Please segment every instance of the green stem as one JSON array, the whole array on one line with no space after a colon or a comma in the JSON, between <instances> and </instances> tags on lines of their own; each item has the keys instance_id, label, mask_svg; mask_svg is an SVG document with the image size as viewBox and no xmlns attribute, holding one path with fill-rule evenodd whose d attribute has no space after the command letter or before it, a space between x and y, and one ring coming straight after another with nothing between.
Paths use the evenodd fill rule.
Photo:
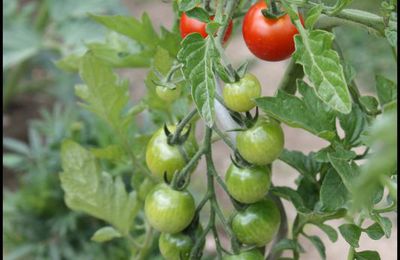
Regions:
<instances>
[{"instance_id":1,"label":"green stem","mask_svg":"<svg viewBox=\"0 0 400 260\"><path fill-rule=\"evenodd\" d=\"M213 131L224 141L226 145L230 147L232 150L233 151L237 150L236 149L236 148L231 139L221 131L218 127L214 125L213 127Z\"/></svg>"},{"instance_id":2,"label":"green stem","mask_svg":"<svg viewBox=\"0 0 400 260\"><path fill-rule=\"evenodd\" d=\"M176 143L177 139L179 138L180 134L184 128L191 120L197 113L197 109L193 109L189 114L185 116L177 126L175 131L171 139L171 142L172 144Z\"/></svg>"},{"instance_id":3,"label":"green stem","mask_svg":"<svg viewBox=\"0 0 400 260\"><path fill-rule=\"evenodd\" d=\"M226 2L225 14L224 19L222 25L217 32L216 41L222 45L223 39L228 27L229 23L231 20L236 6L238 2L238 0L230 0ZM219 6L220 5L221 7L222 0L220 0ZM218 13L218 11L216 15L217 17Z\"/></svg>"},{"instance_id":4,"label":"green stem","mask_svg":"<svg viewBox=\"0 0 400 260\"><path fill-rule=\"evenodd\" d=\"M153 240L154 233L152 228L149 225L148 228L146 231L146 236L142 247L138 255L135 259L138 260L146 260L150 251Z\"/></svg>"}]
</instances>

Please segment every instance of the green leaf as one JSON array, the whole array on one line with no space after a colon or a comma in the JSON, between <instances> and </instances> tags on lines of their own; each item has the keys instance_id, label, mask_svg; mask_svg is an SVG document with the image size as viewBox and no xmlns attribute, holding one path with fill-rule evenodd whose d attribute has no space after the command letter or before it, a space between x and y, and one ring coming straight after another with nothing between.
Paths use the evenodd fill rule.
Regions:
<instances>
[{"instance_id":1,"label":"green leaf","mask_svg":"<svg viewBox=\"0 0 400 260\"><path fill-rule=\"evenodd\" d=\"M326 31L318 30L314 30L310 32L303 29L303 34L295 36L296 51L293 57L295 58L296 62L302 64L306 76L310 79L318 97L332 108L342 113L347 114L351 111L351 99L342 67L340 63L339 55L331 48L334 35Z\"/></svg>"},{"instance_id":2,"label":"green leaf","mask_svg":"<svg viewBox=\"0 0 400 260\"><path fill-rule=\"evenodd\" d=\"M338 115L339 121L341 126L345 133L345 137L344 140L345 144L348 144L353 146L357 146L361 145L360 134L364 131L367 126L368 122L366 116L357 105L353 105L353 108L350 114L345 115L341 114Z\"/></svg>"},{"instance_id":3,"label":"green leaf","mask_svg":"<svg viewBox=\"0 0 400 260\"><path fill-rule=\"evenodd\" d=\"M80 68L80 75L86 84L87 85L76 85L76 94L85 101L84 107L96 114L111 126L115 132L120 134L120 138L127 138L128 133L127 133L129 124L132 122L132 118L124 115L125 108L127 107L129 100L128 81L120 81L109 66L101 60L88 53L83 56Z\"/></svg>"},{"instance_id":4,"label":"green leaf","mask_svg":"<svg viewBox=\"0 0 400 260\"><path fill-rule=\"evenodd\" d=\"M161 32L161 38L158 45L168 51L171 57L176 57L179 50L181 46L180 43L182 39L180 33L177 31L171 32L166 29L163 27L160 28Z\"/></svg>"},{"instance_id":5,"label":"green leaf","mask_svg":"<svg viewBox=\"0 0 400 260\"><path fill-rule=\"evenodd\" d=\"M378 97L381 107L385 107L384 106L392 101L397 99L397 88L396 84L392 81L380 75L376 75L376 88Z\"/></svg>"},{"instance_id":6,"label":"green leaf","mask_svg":"<svg viewBox=\"0 0 400 260\"><path fill-rule=\"evenodd\" d=\"M185 77L190 83L192 96L200 115L208 126L212 127L214 123L215 113L214 107L215 89L215 81L213 69L213 61L219 56L215 49L213 39L209 37L203 39L200 34L195 33L187 36L182 43L182 48L178 54L178 59L184 63L184 71Z\"/></svg>"},{"instance_id":7,"label":"green leaf","mask_svg":"<svg viewBox=\"0 0 400 260\"><path fill-rule=\"evenodd\" d=\"M3 153L3 167L8 167L6 168L14 169L20 165L24 160L25 159L21 156L16 154L8 153Z\"/></svg>"},{"instance_id":8,"label":"green leaf","mask_svg":"<svg viewBox=\"0 0 400 260\"><path fill-rule=\"evenodd\" d=\"M179 11L186 12L194 8L199 4L202 2L199 0L180 0L179 2L178 0L179 10Z\"/></svg>"},{"instance_id":9,"label":"green leaf","mask_svg":"<svg viewBox=\"0 0 400 260\"><path fill-rule=\"evenodd\" d=\"M306 236L310 241L317 249L322 259L326 259L326 255L325 251L326 251L325 247L321 239L317 236L308 236L308 235Z\"/></svg>"},{"instance_id":10,"label":"green leaf","mask_svg":"<svg viewBox=\"0 0 400 260\"><path fill-rule=\"evenodd\" d=\"M379 223L375 222L375 223L371 225L365 229L364 228L363 232L367 233L367 234L370 238L374 240L378 240L382 238L385 234L382 228Z\"/></svg>"},{"instance_id":11,"label":"green leaf","mask_svg":"<svg viewBox=\"0 0 400 260\"><path fill-rule=\"evenodd\" d=\"M68 72L78 72L80 64L80 60L82 56L76 54L72 54L67 56L66 56L56 61L56 66L61 69Z\"/></svg>"},{"instance_id":12,"label":"green leaf","mask_svg":"<svg viewBox=\"0 0 400 260\"><path fill-rule=\"evenodd\" d=\"M321 164L317 162L313 159L314 155L315 154L311 153L308 155L304 155L302 152L298 151L290 151L286 149L284 149L279 158L282 161L289 165L295 169L306 178L312 182L314 181L314 176L319 172L321 168Z\"/></svg>"},{"instance_id":13,"label":"green leaf","mask_svg":"<svg viewBox=\"0 0 400 260\"><path fill-rule=\"evenodd\" d=\"M308 29L312 29L317 21L321 14L323 9L323 5L322 4L318 4L311 8L307 13L305 23L305 27Z\"/></svg>"},{"instance_id":14,"label":"green leaf","mask_svg":"<svg viewBox=\"0 0 400 260\"><path fill-rule=\"evenodd\" d=\"M332 157L348 161L356 157L357 155L356 153L350 150L345 149L345 147L340 143L334 143L334 146L333 144L320 150L312 156L317 162L329 162L328 155L328 154Z\"/></svg>"},{"instance_id":15,"label":"green leaf","mask_svg":"<svg viewBox=\"0 0 400 260\"><path fill-rule=\"evenodd\" d=\"M342 180L335 170L331 168L328 171L322 183L320 191L320 197L323 209L329 211L336 210L340 208L344 208L349 198L349 193L344 184Z\"/></svg>"},{"instance_id":16,"label":"green leaf","mask_svg":"<svg viewBox=\"0 0 400 260\"><path fill-rule=\"evenodd\" d=\"M361 96L359 99L360 102L362 107L369 113L374 114L378 113L379 109L378 108L379 104L377 99L375 97L371 96Z\"/></svg>"},{"instance_id":17,"label":"green leaf","mask_svg":"<svg viewBox=\"0 0 400 260\"><path fill-rule=\"evenodd\" d=\"M290 126L298 128L302 128L316 135L329 141L335 139L336 137L335 114L324 103L319 100L315 94L315 91L302 81L297 81L298 85L298 89L302 96L301 98L289 94L279 89L275 97L263 97L256 99L257 106L269 115L281 121Z\"/></svg>"},{"instance_id":18,"label":"green leaf","mask_svg":"<svg viewBox=\"0 0 400 260\"><path fill-rule=\"evenodd\" d=\"M136 198L135 192L127 193L123 181L119 177L114 180L109 174L101 171L93 155L78 144L71 141L65 141L62 145L61 152L63 172L60 173L61 185L65 193L65 202L72 210L81 211L112 224L122 235L127 235L139 208Z\"/></svg>"},{"instance_id":19,"label":"green leaf","mask_svg":"<svg viewBox=\"0 0 400 260\"><path fill-rule=\"evenodd\" d=\"M121 159L124 157L124 152L119 145L110 145L109 146L102 148L94 148L90 150L92 154L101 159L105 159L117 162L122 160Z\"/></svg>"},{"instance_id":20,"label":"green leaf","mask_svg":"<svg viewBox=\"0 0 400 260\"><path fill-rule=\"evenodd\" d=\"M271 192L275 195L285 199L292 202L297 211L306 213L311 212L305 206L302 198L298 193L298 192L288 187L271 187L270 192Z\"/></svg>"},{"instance_id":21,"label":"green leaf","mask_svg":"<svg viewBox=\"0 0 400 260\"><path fill-rule=\"evenodd\" d=\"M353 162L349 163L345 160L340 159L332 157L329 153L328 158L332 165L340 176L342 180L345 187L351 192L354 190L354 184L356 179L359 175L360 171L359 167Z\"/></svg>"},{"instance_id":22,"label":"green leaf","mask_svg":"<svg viewBox=\"0 0 400 260\"><path fill-rule=\"evenodd\" d=\"M106 16L96 15L90 14L90 17L99 23L111 30L117 32L130 38L141 44L149 49L154 49L158 44L160 39L154 29L150 19L148 15L144 13L140 21L135 18L131 16Z\"/></svg>"},{"instance_id":23,"label":"green leaf","mask_svg":"<svg viewBox=\"0 0 400 260\"><path fill-rule=\"evenodd\" d=\"M186 12L186 14L188 17L196 19L202 22L207 23L211 21L210 18L209 14L202 8L198 7L196 7Z\"/></svg>"},{"instance_id":24,"label":"green leaf","mask_svg":"<svg viewBox=\"0 0 400 260\"><path fill-rule=\"evenodd\" d=\"M321 230L325 232L325 233L329 238L331 242L336 242L338 238L338 234L336 230L332 227L326 224L316 222L312 223L321 229Z\"/></svg>"},{"instance_id":25,"label":"green leaf","mask_svg":"<svg viewBox=\"0 0 400 260\"><path fill-rule=\"evenodd\" d=\"M352 224L341 224L343 225L339 226L339 230L343 237L352 247L357 248L359 247L359 240L362 230L361 228L356 225Z\"/></svg>"},{"instance_id":26,"label":"green leaf","mask_svg":"<svg viewBox=\"0 0 400 260\"><path fill-rule=\"evenodd\" d=\"M386 238L389 238L391 235L392 224L390 219L386 217L381 216L381 215L376 214L371 218L373 219L379 224L384 233Z\"/></svg>"},{"instance_id":27,"label":"green leaf","mask_svg":"<svg viewBox=\"0 0 400 260\"><path fill-rule=\"evenodd\" d=\"M95 241L100 243L112 240L112 239L121 237L122 236L121 233L116 230L112 227L108 226L109 227L104 227L97 230L91 238L91 240Z\"/></svg>"},{"instance_id":28,"label":"green leaf","mask_svg":"<svg viewBox=\"0 0 400 260\"><path fill-rule=\"evenodd\" d=\"M280 252L286 250L294 250L298 252L304 252L304 250L302 246L295 240L285 238L276 243L272 249L272 252L275 253Z\"/></svg>"},{"instance_id":29,"label":"green leaf","mask_svg":"<svg viewBox=\"0 0 400 260\"><path fill-rule=\"evenodd\" d=\"M3 147L9 150L19 154L29 156L30 154L30 149L28 145L23 142L13 138L4 137L6 138L3 138Z\"/></svg>"},{"instance_id":30,"label":"green leaf","mask_svg":"<svg viewBox=\"0 0 400 260\"><path fill-rule=\"evenodd\" d=\"M302 198L303 198L304 204L308 209L312 210L314 209L316 204L319 200L319 186L316 181L315 179L311 181L305 178L299 178L298 187L297 186L297 191Z\"/></svg>"},{"instance_id":31,"label":"green leaf","mask_svg":"<svg viewBox=\"0 0 400 260\"><path fill-rule=\"evenodd\" d=\"M374 251L367 250L367 251L356 252L354 256L356 260L379 260L381 259L378 252Z\"/></svg>"}]
</instances>

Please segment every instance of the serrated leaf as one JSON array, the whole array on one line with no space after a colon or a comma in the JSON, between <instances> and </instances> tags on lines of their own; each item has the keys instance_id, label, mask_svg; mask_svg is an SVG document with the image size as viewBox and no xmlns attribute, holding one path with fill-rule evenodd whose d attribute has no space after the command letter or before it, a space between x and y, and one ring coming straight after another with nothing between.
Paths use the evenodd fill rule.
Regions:
<instances>
[{"instance_id":1,"label":"serrated leaf","mask_svg":"<svg viewBox=\"0 0 400 260\"><path fill-rule=\"evenodd\" d=\"M140 21L135 18L131 16L122 16L118 15L112 16L107 16L95 15L91 14L90 17L99 23L111 30L119 33L128 37L145 46L149 49L155 49L160 39L154 29L148 14L144 13Z\"/></svg>"},{"instance_id":2,"label":"serrated leaf","mask_svg":"<svg viewBox=\"0 0 400 260\"><path fill-rule=\"evenodd\" d=\"M385 234L382 228L379 223L375 222L375 223L371 225L365 229L364 228L363 232L367 233L367 234L370 238L374 240L378 240L382 238Z\"/></svg>"},{"instance_id":3,"label":"serrated leaf","mask_svg":"<svg viewBox=\"0 0 400 260\"><path fill-rule=\"evenodd\" d=\"M61 185L65 193L65 202L72 210L81 211L112 224L122 235L128 234L134 218L139 210L135 192L127 193L124 183L119 177L114 180L109 174L101 171L93 155L78 144L71 141L65 141L62 145L61 152L63 172L60 173Z\"/></svg>"},{"instance_id":4,"label":"serrated leaf","mask_svg":"<svg viewBox=\"0 0 400 260\"><path fill-rule=\"evenodd\" d=\"M118 80L117 76L113 72L110 66L103 61L95 57L91 54L87 52L82 59L80 69L80 75L86 84L87 85L78 85L76 89L76 94L86 102L85 107L89 110L96 114L106 122L118 133L119 133L125 137L127 134L128 127L132 119L124 115L125 108L127 107L129 99L128 82Z\"/></svg>"},{"instance_id":5,"label":"serrated leaf","mask_svg":"<svg viewBox=\"0 0 400 260\"><path fill-rule=\"evenodd\" d=\"M326 259L326 255L325 251L326 251L325 247L321 239L317 236L306 236L310 241L317 249L321 257L321 259Z\"/></svg>"},{"instance_id":6,"label":"serrated leaf","mask_svg":"<svg viewBox=\"0 0 400 260\"><path fill-rule=\"evenodd\" d=\"M329 238L331 242L336 242L338 238L338 234L336 230L332 227L326 224L315 222L317 223L312 223L321 229Z\"/></svg>"},{"instance_id":7,"label":"serrated leaf","mask_svg":"<svg viewBox=\"0 0 400 260\"><path fill-rule=\"evenodd\" d=\"M323 209L329 211L336 210L345 206L349 198L349 193L344 185L342 180L335 170L329 169L322 183L320 191L320 197L322 204Z\"/></svg>"},{"instance_id":8,"label":"serrated leaf","mask_svg":"<svg viewBox=\"0 0 400 260\"><path fill-rule=\"evenodd\" d=\"M357 248L359 247L359 240L362 230L361 228L356 225L352 224L341 224L343 225L339 226L339 230L343 237L352 247Z\"/></svg>"},{"instance_id":9,"label":"serrated leaf","mask_svg":"<svg viewBox=\"0 0 400 260\"><path fill-rule=\"evenodd\" d=\"M215 89L215 81L213 69L213 60L217 58L218 54L215 49L213 39L209 37L203 39L200 34L196 33L187 36L182 43L182 48L178 54L178 59L184 63L184 71L185 77L189 82L191 86L191 91L193 99L201 117L202 117L208 127L212 127L214 123L215 113L214 107Z\"/></svg>"},{"instance_id":10,"label":"serrated leaf","mask_svg":"<svg viewBox=\"0 0 400 260\"><path fill-rule=\"evenodd\" d=\"M103 227L96 231L91 238L91 240L95 241L100 243L112 240L112 239L121 237L122 236L121 233L116 230L112 227Z\"/></svg>"},{"instance_id":11,"label":"serrated leaf","mask_svg":"<svg viewBox=\"0 0 400 260\"><path fill-rule=\"evenodd\" d=\"M335 114L324 103L319 100L315 94L315 91L302 81L298 81L298 89L303 97L301 98L288 94L284 91L278 90L276 97L263 97L256 99L257 106L266 113L271 116L274 117L288 125L293 127L302 128L313 134L330 141L336 138Z\"/></svg>"},{"instance_id":12,"label":"serrated leaf","mask_svg":"<svg viewBox=\"0 0 400 260\"><path fill-rule=\"evenodd\" d=\"M296 62L302 64L305 73L312 83L318 97L332 108L342 113L347 114L351 111L351 99L344 75L343 68L340 63L339 55L331 48L334 35L326 31L318 30L311 31L304 31L303 36L298 35L295 38L296 51L293 57L295 58Z\"/></svg>"},{"instance_id":13,"label":"serrated leaf","mask_svg":"<svg viewBox=\"0 0 400 260\"><path fill-rule=\"evenodd\" d=\"M272 249L272 252L275 253L280 252L286 250L294 250L298 252L304 252L304 250L302 246L295 240L285 238L276 243Z\"/></svg>"},{"instance_id":14,"label":"serrated leaf","mask_svg":"<svg viewBox=\"0 0 400 260\"><path fill-rule=\"evenodd\" d=\"M55 64L56 64L57 67L65 71L70 72L78 72L80 63L81 55L73 54L66 56L61 59L57 60Z\"/></svg>"},{"instance_id":15,"label":"serrated leaf","mask_svg":"<svg viewBox=\"0 0 400 260\"><path fill-rule=\"evenodd\" d=\"M392 101L397 99L397 88L396 84L392 81L380 75L376 75L376 86L377 94L381 107L385 107L384 106Z\"/></svg>"},{"instance_id":16,"label":"serrated leaf","mask_svg":"<svg viewBox=\"0 0 400 260\"><path fill-rule=\"evenodd\" d=\"M196 7L186 12L186 15L191 18L193 18L202 22L207 23L211 21L210 18L209 14L202 8L198 7Z\"/></svg>"},{"instance_id":17,"label":"serrated leaf","mask_svg":"<svg viewBox=\"0 0 400 260\"><path fill-rule=\"evenodd\" d=\"M305 206L302 198L298 193L298 192L288 187L271 187L270 192L275 195L277 196L285 199L292 202L297 211L305 213L311 212Z\"/></svg>"},{"instance_id":18,"label":"serrated leaf","mask_svg":"<svg viewBox=\"0 0 400 260\"><path fill-rule=\"evenodd\" d=\"M343 129L345 133L345 137L344 139L345 143L353 146L357 146L361 145L360 135L365 129L368 125L368 122L366 116L361 110L358 105L354 104L351 113L347 114L348 115L339 114L338 116L341 127Z\"/></svg>"},{"instance_id":19,"label":"serrated leaf","mask_svg":"<svg viewBox=\"0 0 400 260\"><path fill-rule=\"evenodd\" d=\"M323 6L322 4L318 4L311 8L307 13L305 22L305 26L307 29L311 29L315 26L314 25L320 16L322 12L323 8Z\"/></svg>"},{"instance_id":20,"label":"serrated leaf","mask_svg":"<svg viewBox=\"0 0 400 260\"><path fill-rule=\"evenodd\" d=\"M354 256L355 258L355 260L379 260L381 259L378 252L374 251L367 250L367 251L356 252Z\"/></svg>"},{"instance_id":21,"label":"serrated leaf","mask_svg":"<svg viewBox=\"0 0 400 260\"><path fill-rule=\"evenodd\" d=\"M318 162L329 162L328 155L328 154L332 157L339 159L348 161L356 157L357 155L354 151L348 150L340 143L335 143L335 145L331 145L320 150L314 154L313 153L313 158Z\"/></svg>"},{"instance_id":22,"label":"serrated leaf","mask_svg":"<svg viewBox=\"0 0 400 260\"><path fill-rule=\"evenodd\" d=\"M349 163L345 160L340 159L333 157L329 154L328 153L328 158L330 162L335 169L341 178L346 188L351 192L354 190L354 184L356 179L359 175L360 171L359 167L353 162Z\"/></svg>"},{"instance_id":23,"label":"serrated leaf","mask_svg":"<svg viewBox=\"0 0 400 260\"><path fill-rule=\"evenodd\" d=\"M314 155L313 153L306 155L299 151L290 151L286 149L284 149L279 158L282 161L289 165L295 169L305 177L311 181L315 180L314 179L315 174L320 171L321 165L321 164L317 162L313 159Z\"/></svg>"}]
</instances>

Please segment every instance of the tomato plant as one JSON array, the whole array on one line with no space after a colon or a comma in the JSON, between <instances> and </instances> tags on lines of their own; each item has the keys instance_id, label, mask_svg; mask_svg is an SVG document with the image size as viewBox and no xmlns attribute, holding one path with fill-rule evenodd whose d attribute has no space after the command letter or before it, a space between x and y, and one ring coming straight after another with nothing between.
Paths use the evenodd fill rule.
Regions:
<instances>
[{"instance_id":1,"label":"tomato plant","mask_svg":"<svg viewBox=\"0 0 400 260\"><path fill-rule=\"evenodd\" d=\"M324 244L336 242L340 233L348 244L347 259L380 259L377 251L359 249L360 235L365 232L372 240L390 236L392 225L386 213L397 210L397 173L395 119L397 112L397 83L385 76L377 75L375 95L362 93L356 81L357 73L341 48L342 43L335 40L337 27L348 26L370 32L388 45L387 51L397 59L397 46L394 40L397 36L397 6L395 1L382 1L380 15L352 9L348 0L339 0L333 5L315 1L280 0L252 1L231 0L211 1L174 1L172 5L176 20L172 29L155 30L149 16L145 13L141 19L123 16L90 15L93 19L110 30L129 38L138 49L123 48L123 41L117 38L102 44L87 45L88 51L79 56L76 68L84 84L78 84L75 89L87 109L104 121L117 140L110 144L88 149L67 139L62 147L63 171L60 176L66 202L71 209L85 212L110 224L93 235L93 240L102 242L117 238L127 239L135 259L150 259L161 254L167 258L201 259L205 257L221 259L266 259L278 259L284 254L298 260L304 256L303 239L309 240L324 260L329 252ZM242 23L243 33L237 36L253 53L258 66L268 66L262 60L275 61L290 58L279 85L264 84L264 74L255 76L251 62L233 64L224 44L231 33L231 22ZM129 99L128 84L115 73L116 68L139 68L148 68L145 96L135 103ZM313 150L293 150L294 140L304 132L324 141L324 145ZM215 154L222 155L232 163L223 178ZM227 194L233 210L226 213L223 201L217 192L217 185ZM314 225L326 233L330 241L315 235L308 225ZM261 90L268 87L277 89L274 95L265 96ZM215 142L222 142L230 152L218 151ZM291 181L275 183L275 176L286 178L290 173ZM203 246L209 237L216 249L208 250ZM295 170L288 173L280 167L284 164ZM285 139L290 127L296 137ZM205 228L193 234L199 223ZM177 86L181 93L169 93ZM339 226L332 224L329 220L338 220ZM291 206L283 205L285 199ZM296 211L286 214L292 208Z\"/></svg>"}]
</instances>

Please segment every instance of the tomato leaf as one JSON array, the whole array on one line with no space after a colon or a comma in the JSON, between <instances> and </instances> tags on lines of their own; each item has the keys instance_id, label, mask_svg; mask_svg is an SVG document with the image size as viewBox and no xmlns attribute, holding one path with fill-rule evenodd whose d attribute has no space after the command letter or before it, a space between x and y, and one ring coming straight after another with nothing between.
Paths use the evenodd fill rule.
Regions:
<instances>
[{"instance_id":1,"label":"tomato leaf","mask_svg":"<svg viewBox=\"0 0 400 260\"><path fill-rule=\"evenodd\" d=\"M279 89L275 97L263 97L256 99L257 106L269 115L279 120L292 127L302 128L313 134L314 134L329 141L336 139L335 113L316 97L315 91L311 88L303 81L297 81L298 85L298 89L302 96L302 98L289 94Z\"/></svg>"},{"instance_id":2,"label":"tomato leaf","mask_svg":"<svg viewBox=\"0 0 400 260\"><path fill-rule=\"evenodd\" d=\"M284 149L279 158L282 161L294 168L306 178L312 182L314 179L315 174L318 173L321 167L321 164L317 162L313 159L314 155L313 153L306 155L299 151L291 151Z\"/></svg>"},{"instance_id":3,"label":"tomato leaf","mask_svg":"<svg viewBox=\"0 0 400 260\"><path fill-rule=\"evenodd\" d=\"M333 157L339 159L345 160L348 161L356 157L357 155L356 153L350 150L345 149L345 147L340 143L336 143L335 141L334 145L330 145L327 147L323 148L314 154L313 153L313 157L316 161L321 162L329 162L328 155L328 154Z\"/></svg>"},{"instance_id":4,"label":"tomato leaf","mask_svg":"<svg viewBox=\"0 0 400 260\"><path fill-rule=\"evenodd\" d=\"M397 88L396 84L392 81L380 75L376 75L376 86L377 94L381 107L383 107L390 102L397 99Z\"/></svg>"},{"instance_id":5,"label":"tomato leaf","mask_svg":"<svg viewBox=\"0 0 400 260\"><path fill-rule=\"evenodd\" d=\"M76 143L69 141L65 141L62 145L61 152L63 172L60 173L61 185L65 193L65 202L72 210L81 211L112 224L122 235L127 235L133 222L133 220L139 209L138 205L135 192L127 193L122 179L118 177L114 181L109 174L101 171L93 155Z\"/></svg>"},{"instance_id":6,"label":"tomato leaf","mask_svg":"<svg viewBox=\"0 0 400 260\"><path fill-rule=\"evenodd\" d=\"M320 197L322 204L322 209L329 211L336 210L340 208L344 208L350 196L348 191L344 185L342 180L335 170L331 168L327 173L323 180L320 191Z\"/></svg>"},{"instance_id":7,"label":"tomato leaf","mask_svg":"<svg viewBox=\"0 0 400 260\"><path fill-rule=\"evenodd\" d=\"M312 29L314 26L317 20L320 16L322 12L323 8L323 6L322 4L318 4L310 9L307 13L306 17L307 17L305 21L305 27L308 29Z\"/></svg>"},{"instance_id":8,"label":"tomato leaf","mask_svg":"<svg viewBox=\"0 0 400 260\"><path fill-rule=\"evenodd\" d=\"M194 18L205 23L211 22L209 14L202 8L198 7L196 7L186 12L186 15L191 18Z\"/></svg>"},{"instance_id":9,"label":"tomato leaf","mask_svg":"<svg viewBox=\"0 0 400 260\"><path fill-rule=\"evenodd\" d=\"M213 69L213 61L219 56L215 49L213 39L209 37L203 39L200 34L195 33L189 35L183 40L181 49L178 54L178 59L184 63L184 71L185 77L190 83L192 96L200 115L208 126L212 127L214 123L215 113L214 103L215 93L215 81Z\"/></svg>"},{"instance_id":10,"label":"tomato leaf","mask_svg":"<svg viewBox=\"0 0 400 260\"><path fill-rule=\"evenodd\" d=\"M190 10L194 8L199 4L202 2L199 0L182 0L177 2L179 2L179 10L185 12Z\"/></svg>"},{"instance_id":11,"label":"tomato leaf","mask_svg":"<svg viewBox=\"0 0 400 260\"><path fill-rule=\"evenodd\" d=\"M381 217L383 216L377 214L373 216L373 219L379 224L383 231L386 238L389 238L391 235L392 224L390 219L386 217Z\"/></svg>"},{"instance_id":12,"label":"tomato leaf","mask_svg":"<svg viewBox=\"0 0 400 260\"><path fill-rule=\"evenodd\" d=\"M301 36L299 35L295 36L295 40L296 50L293 56L297 63L302 64L306 76L308 77L316 91L317 96L325 103L334 109L342 113L347 114L351 111L351 100L349 91L346 82L342 65L341 67L339 56L331 47L333 39L333 34L325 31L320 30L306 31L303 27Z\"/></svg>"},{"instance_id":13,"label":"tomato leaf","mask_svg":"<svg viewBox=\"0 0 400 260\"><path fill-rule=\"evenodd\" d=\"M109 241L115 238L118 238L122 236L119 232L112 227L108 226L109 227L105 227L101 228L95 232L91 238L91 240L95 241L100 243L103 242Z\"/></svg>"},{"instance_id":14,"label":"tomato leaf","mask_svg":"<svg viewBox=\"0 0 400 260\"><path fill-rule=\"evenodd\" d=\"M325 251L326 251L325 247L321 239L317 236L308 236L308 235L306 236L310 241L317 249L322 259L326 259L326 255Z\"/></svg>"},{"instance_id":15,"label":"tomato leaf","mask_svg":"<svg viewBox=\"0 0 400 260\"><path fill-rule=\"evenodd\" d=\"M331 242L336 242L338 238L338 234L336 230L332 227L326 224L316 222L312 223L321 229L321 230L325 232L325 233L329 238Z\"/></svg>"},{"instance_id":16,"label":"tomato leaf","mask_svg":"<svg viewBox=\"0 0 400 260\"><path fill-rule=\"evenodd\" d=\"M275 195L283 198L287 200L292 202L297 211L307 213L311 211L305 207L304 202L302 198L298 193L298 192L288 187L271 187L270 191Z\"/></svg>"},{"instance_id":17,"label":"tomato leaf","mask_svg":"<svg viewBox=\"0 0 400 260\"><path fill-rule=\"evenodd\" d=\"M374 251L366 250L367 251L356 252L354 256L356 260L379 260L381 259L378 252Z\"/></svg>"},{"instance_id":18,"label":"tomato leaf","mask_svg":"<svg viewBox=\"0 0 400 260\"><path fill-rule=\"evenodd\" d=\"M285 238L276 243L272 249L272 254L286 250L294 250L298 252L305 252L303 247L295 240Z\"/></svg>"},{"instance_id":19,"label":"tomato leaf","mask_svg":"<svg viewBox=\"0 0 400 260\"><path fill-rule=\"evenodd\" d=\"M370 238L374 240L378 240L382 238L385 234L380 224L376 222L375 223L371 225L365 229L363 230Z\"/></svg>"},{"instance_id":20,"label":"tomato leaf","mask_svg":"<svg viewBox=\"0 0 400 260\"><path fill-rule=\"evenodd\" d=\"M354 147L356 146L360 146L362 143L360 134L365 130L368 125L368 120L365 114L361 110L358 105L354 104L351 112L347 115L339 114L338 117L340 125L345 133L344 143L350 145Z\"/></svg>"},{"instance_id":21,"label":"tomato leaf","mask_svg":"<svg viewBox=\"0 0 400 260\"><path fill-rule=\"evenodd\" d=\"M345 187L351 192L354 190L354 184L357 177L359 177L360 169L354 162L349 163L345 160L339 159L334 157L330 154L328 154L328 158L330 162L334 168L341 178Z\"/></svg>"},{"instance_id":22,"label":"tomato leaf","mask_svg":"<svg viewBox=\"0 0 400 260\"><path fill-rule=\"evenodd\" d=\"M359 247L359 240L362 230L361 228L356 225L352 224L341 224L343 225L339 226L339 230L343 237L352 247L357 248Z\"/></svg>"}]
</instances>

